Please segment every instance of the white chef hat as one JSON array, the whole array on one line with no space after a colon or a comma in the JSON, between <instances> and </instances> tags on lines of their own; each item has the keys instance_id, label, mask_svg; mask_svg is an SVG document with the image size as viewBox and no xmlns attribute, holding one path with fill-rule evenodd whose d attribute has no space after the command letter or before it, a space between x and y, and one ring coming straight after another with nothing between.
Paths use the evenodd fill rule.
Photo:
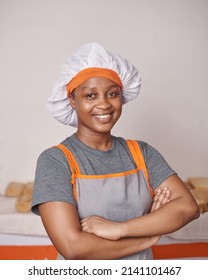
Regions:
<instances>
[{"instance_id":1,"label":"white chef hat","mask_svg":"<svg viewBox=\"0 0 208 280\"><path fill-rule=\"evenodd\" d=\"M47 101L47 108L54 118L66 125L77 127L77 115L74 109L70 105L68 95L78 86L86 80L92 77L105 77L110 79L117 83L122 88L122 98L123 104L136 98L139 93L141 84L141 80L139 72L134 65L121 56L112 53L104 49L104 47L97 43L93 42L84 45L77 49L70 57L66 59L64 63L58 79L53 87L52 94Z\"/></svg>"}]
</instances>

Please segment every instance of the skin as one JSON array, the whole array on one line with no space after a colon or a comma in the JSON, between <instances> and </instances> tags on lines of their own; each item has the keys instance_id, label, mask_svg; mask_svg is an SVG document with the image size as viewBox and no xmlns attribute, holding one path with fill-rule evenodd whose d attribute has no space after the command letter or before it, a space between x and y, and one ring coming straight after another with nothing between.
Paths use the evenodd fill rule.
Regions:
<instances>
[{"instance_id":1,"label":"skin","mask_svg":"<svg viewBox=\"0 0 208 280\"><path fill-rule=\"evenodd\" d=\"M118 259L138 252L148 248L156 244L161 236L125 238L115 241L99 237L93 234L82 231L81 225L79 219L76 208L71 204L60 202L48 202L46 203L40 204L39 209L42 220L48 234L52 242L58 251L64 258L73 260L80 259L80 260L87 259L93 260L94 259ZM151 211L155 211L167 203L168 203L170 192L163 192L156 195L157 199L153 203Z\"/></svg>"},{"instance_id":2,"label":"skin","mask_svg":"<svg viewBox=\"0 0 208 280\"><path fill-rule=\"evenodd\" d=\"M68 203L56 201L43 203L39 205L39 212L47 232L52 242L60 254L66 259L118 259L139 252L152 246L158 242L160 235L175 231L199 216L199 209L194 199L182 181L178 176L174 175L166 179L155 191L154 199L150 213L144 216L135 218L122 223L118 223L96 216L89 217L81 221L79 220L77 209L72 205ZM111 147L112 141L111 130L120 117L122 110L122 94L120 89L115 83L108 79L95 77L87 80L75 89L74 93L69 97L71 106L76 110L78 118L78 128L76 134L77 138L88 146L101 151L106 151Z\"/></svg>"},{"instance_id":3,"label":"skin","mask_svg":"<svg viewBox=\"0 0 208 280\"><path fill-rule=\"evenodd\" d=\"M160 191L165 189L167 185L171 195L168 203L161 208L156 209L156 211L152 211L148 214L144 216L139 217L120 223L109 221L98 216L94 216L86 218L81 221L82 229L83 231L96 234L98 236L112 240L118 240L125 237L144 236L148 236L161 235L173 232L179 229L191 221L199 216L199 212L198 207L194 199L187 188L177 175L171 176L162 183L155 191Z\"/></svg>"},{"instance_id":4,"label":"skin","mask_svg":"<svg viewBox=\"0 0 208 280\"><path fill-rule=\"evenodd\" d=\"M76 88L75 93L70 96L70 104L76 111L78 118L78 128L76 134L77 138L84 143L92 148L104 151L108 150L112 144L111 130L117 121L120 117L122 110L122 96L121 91L118 85L111 81L105 78L98 77L89 79ZM97 115L107 115L110 114L109 118L103 119L99 119Z\"/></svg>"}]
</instances>

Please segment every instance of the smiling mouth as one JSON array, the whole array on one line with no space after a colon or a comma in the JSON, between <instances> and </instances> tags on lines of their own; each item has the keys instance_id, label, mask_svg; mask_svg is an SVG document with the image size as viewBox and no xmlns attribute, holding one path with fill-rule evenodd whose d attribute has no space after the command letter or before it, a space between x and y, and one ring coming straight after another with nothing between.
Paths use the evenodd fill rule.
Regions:
<instances>
[{"instance_id":1,"label":"smiling mouth","mask_svg":"<svg viewBox=\"0 0 208 280\"><path fill-rule=\"evenodd\" d=\"M106 120L111 117L112 113L108 113L110 114L100 114L94 115L94 117L100 120Z\"/></svg>"}]
</instances>

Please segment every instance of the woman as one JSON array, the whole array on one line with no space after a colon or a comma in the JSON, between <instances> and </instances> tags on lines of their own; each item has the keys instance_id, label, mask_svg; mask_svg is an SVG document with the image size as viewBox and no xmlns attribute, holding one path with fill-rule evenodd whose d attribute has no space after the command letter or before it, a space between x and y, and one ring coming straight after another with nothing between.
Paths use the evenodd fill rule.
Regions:
<instances>
[{"instance_id":1,"label":"woman","mask_svg":"<svg viewBox=\"0 0 208 280\"><path fill-rule=\"evenodd\" d=\"M96 43L90 43L81 47L66 60L53 90L52 96L48 99L47 106L49 110L56 119L65 124L77 127L76 133L66 139L62 143L43 152L38 159L34 187L32 211L40 215L49 237L59 253L59 258L70 259L152 259L151 246L158 242L160 235L175 231L199 216L199 211L194 199L182 181L166 162L159 152L149 145L141 141L132 141L110 135L111 131L121 114L123 104L137 97L141 84L141 80L138 70L126 59L107 51L100 45Z\"/></svg>"}]
</instances>

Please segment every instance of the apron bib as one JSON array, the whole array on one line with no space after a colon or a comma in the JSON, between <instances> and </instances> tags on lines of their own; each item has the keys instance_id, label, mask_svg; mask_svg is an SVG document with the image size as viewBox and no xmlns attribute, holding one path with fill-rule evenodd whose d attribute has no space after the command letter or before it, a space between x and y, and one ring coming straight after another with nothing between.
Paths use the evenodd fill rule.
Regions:
<instances>
[{"instance_id":1,"label":"apron bib","mask_svg":"<svg viewBox=\"0 0 208 280\"><path fill-rule=\"evenodd\" d=\"M64 146L60 143L57 147L62 150L68 160L72 173L72 178L71 182L73 186L74 196L77 203L79 218L82 219L93 215L97 215L113 221L121 222L133 218L144 215L150 211L152 202L153 192L149 183L149 177L142 153L137 141L127 140L127 144L134 160L136 164L136 168L132 170L114 174L94 175L87 175L81 174L79 167L72 153ZM122 258L125 259L152 259L151 249L147 249L141 252ZM60 254L57 259L64 259Z\"/></svg>"}]
</instances>

